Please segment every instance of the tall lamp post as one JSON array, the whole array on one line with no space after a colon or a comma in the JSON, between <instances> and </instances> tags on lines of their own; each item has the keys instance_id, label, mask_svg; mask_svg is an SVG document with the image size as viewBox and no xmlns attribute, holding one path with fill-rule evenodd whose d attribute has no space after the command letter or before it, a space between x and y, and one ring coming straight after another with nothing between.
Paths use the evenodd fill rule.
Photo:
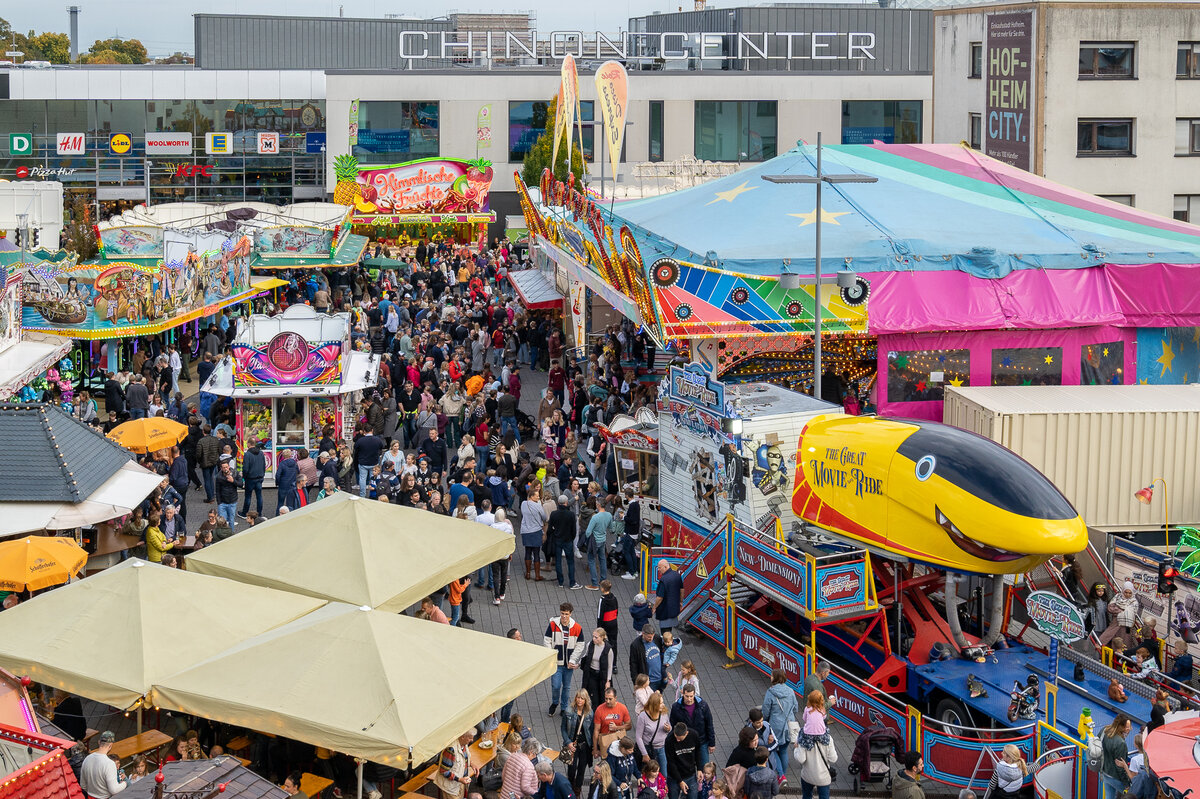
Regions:
<instances>
[{"instance_id":1,"label":"tall lamp post","mask_svg":"<svg viewBox=\"0 0 1200 799\"><path fill-rule=\"evenodd\" d=\"M1154 487L1154 483L1160 483L1163 489L1164 505L1164 558L1168 569L1174 569L1174 559L1170 548L1169 525L1169 497L1165 479L1158 477L1151 481L1149 485L1135 492L1134 497L1141 503L1145 505L1152 505ZM1170 595L1168 594L1166 603L1166 628L1163 639L1169 643L1171 632L1171 609Z\"/></svg>"},{"instance_id":2,"label":"tall lamp post","mask_svg":"<svg viewBox=\"0 0 1200 799\"><path fill-rule=\"evenodd\" d=\"M848 183L877 183L878 177L861 174L827 174L822 171L822 135L818 131L816 154L816 175L777 174L760 176L764 181L780 184L811 184L816 186L815 209L814 345L813 354L813 395L817 400L821 398L822 385L821 352L822 317L819 285L826 282L836 282L839 286L846 287L853 285L853 273L842 270L836 276L822 277L822 190L824 184L834 185ZM785 273L780 276L781 287L785 289L800 288L799 275Z\"/></svg>"}]
</instances>

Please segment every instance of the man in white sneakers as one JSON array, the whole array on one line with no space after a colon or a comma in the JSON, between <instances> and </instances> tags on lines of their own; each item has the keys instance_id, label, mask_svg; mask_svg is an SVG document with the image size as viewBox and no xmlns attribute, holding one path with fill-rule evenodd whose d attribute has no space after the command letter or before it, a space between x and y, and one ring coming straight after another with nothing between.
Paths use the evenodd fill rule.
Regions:
<instances>
[{"instance_id":1,"label":"man in white sneakers","mask_svg":"<svg viewBox=\"0 0 1200 799\"><path fill-rule=\"evenodd\" d=\"M551 679L552 701L547 714L553 717L561 704L564 708L569 705L571 697L570 689L573 676L571 670L576 669L586 644L586 640L582 639L582 626L572 618L573 606L570 602L563 602L560 606L560 616L549 621L544 637L544 645L556 650L556 671Z\"/></svg>"}]
</instances>

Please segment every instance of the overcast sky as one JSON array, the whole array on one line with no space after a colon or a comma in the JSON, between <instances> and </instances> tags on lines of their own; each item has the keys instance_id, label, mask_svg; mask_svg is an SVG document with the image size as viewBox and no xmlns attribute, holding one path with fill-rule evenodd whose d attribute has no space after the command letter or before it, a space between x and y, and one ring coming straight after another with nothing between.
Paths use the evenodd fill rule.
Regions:
<instances>
[{"instance_id":1,"label":"overcast sky","mask_svg":"<svg viewBox=\"0 0 1200 799\"><path fill-rule=\"evenodd\" d=\"M347 17L382 17L390 12L412 16L439 16L454 12L500 12L535 11L540 31L560 30L613 31L626 28L628 18L658 11L692 10L694 0L607 0L603 2L574 0L456 0L449 2L406 3L393 0L276 0L267 4L261 0L208 0L201 2L182 0L80 0L80 50L86 50L94 40L117 36L140 39L152 56L168 55L176 51L194 52L192 13L266 14L306 16L336 16L341 5ZM0 2L0 14L18 31L68 31L67 2ZM710 0L709 7L747 4L726 0Z\"/></svg>"}]
</instances>

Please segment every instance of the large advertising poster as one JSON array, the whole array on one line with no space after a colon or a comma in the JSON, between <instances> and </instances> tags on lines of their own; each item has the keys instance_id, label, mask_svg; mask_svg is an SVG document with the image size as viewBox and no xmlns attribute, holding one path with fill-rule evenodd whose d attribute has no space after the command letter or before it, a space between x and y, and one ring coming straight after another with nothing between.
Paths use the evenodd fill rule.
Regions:
<instances>
[{"instance_id":1,"label":"large advertising poster","mask_svg":"<svg viewBox=\"0 0 1200 799\"><path fill-rule=\"evenodd\" d=\"M984 140L984 150L987 155L1024 170L1029 170L1033 136L1032 69L1034 58L1034 37L1033 28L1034 12L1030 11L990 14L986 18L986 106Z\"/></svg>"},{"instance_id":2,"label":"large advertising poster","mask_svg":"<svg viewBox=\"0 0 1200 799\"><path fill-rule=\"evenodd\" d=\"M119 262L101 266L43 263L30 268L23 281L23 326L27 329L60 332L79 338L94 338L137 334L155 329L249 290L250 240L243 236L231 237L217 233L190 234L167 230L164 236L165 260L153 265Z\"/></svg>"},{"instance_id":3,"label":"large advertising poster","mask_svg":"<svg viewBox=\"0 0 1200 799\"><path fill-rule=\"evenodd\" d=\"M106 257L110 259L121 257L161 257L163 252L163 229L155 226L124 226L100 230L100 240L104 246Z\"/></svg>"},{"instance_id":4,"label":"large advertising poster","mask_svg":"<svg viewBox=\"0 0 1200 799\"><path fill-rule=\"evenodd\" d=\"M333 231L314 226L274 226L254 231L254 249L260 254L266 257L279 255L288 256L319 255L329 254L333 245Z\"/></svg>"}]
</instances>

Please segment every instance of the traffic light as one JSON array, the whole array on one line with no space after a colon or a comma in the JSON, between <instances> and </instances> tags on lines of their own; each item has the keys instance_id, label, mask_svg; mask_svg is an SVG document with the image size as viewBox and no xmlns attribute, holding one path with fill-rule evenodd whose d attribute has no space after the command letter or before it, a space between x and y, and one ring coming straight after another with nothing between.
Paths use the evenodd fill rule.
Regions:
<instances>
[{"instance_id":1,"label":"traffic light","mask_svg":"<svg viewBox=\"0 0 1200 799\"><path fill-rule=\"evenodd\" d=\"M1177 569L1173 566L1173 561L1165 561L1159 564L1158 571L1158 586L1157 590L1159 594L1170 594L1176 591L1177 587L1174 582L1179 573Z\"/></svg>"}]
</instances>

